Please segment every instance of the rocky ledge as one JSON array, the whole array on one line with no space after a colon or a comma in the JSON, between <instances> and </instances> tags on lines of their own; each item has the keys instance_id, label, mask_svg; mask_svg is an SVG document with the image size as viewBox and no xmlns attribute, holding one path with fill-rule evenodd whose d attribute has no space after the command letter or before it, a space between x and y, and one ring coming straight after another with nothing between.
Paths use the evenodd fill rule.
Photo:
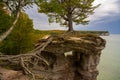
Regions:
<instances>
[{"instance_id":1,"label":"rocky ledge","mask_svg":"<svg viewBox=\"0 0 120 80\"><path fill-rule=\"evenodd\" d=\"M48 62L45 63L41 61L37 61L36 59L37 64L31 67L30 71L34 74L35 74L36 80L97 80L97 75L98 77L99 72L97 69L98 64L99 64L101 52L105 47L106 41L100 37L99 36L91 35L85 34L87 35L79 35L75 33L76 34L71 33L73 34L59 36L55 36L51 38L53 39L38 56L42 56L40 57L43 58ZM24 76L21 72L15 71L7 70L0 68L0 79L3 80L29 80L28 78ZM47 39L48 41L50 37L47 36L38 41L36 47L46 42ZM34 61L36 60L30 59Z\"/></svg>"},{"instance_id":2,"label":"rocky ledge","mask_svg":"<svg viewBox=\"0 0 120 80\"><path fill-rule=\"evenodd\" d=\"M41 54L47 61L48 59L49 64L50 65L45 68L41 68L42 70L39 69L37 69L41 71L43 70L48 71L53 72L47 76L48 80L97 80L97 77L99 73L97 69L98 64L99 64L101 52L105 47L106 41L100 37L98 36L93 35L75 36L70 35L66 37L58 37L54 38L54 40L46 47L44 51L43 50ZM44 40L40 40L39 43L40 43L44 42L45 38ZM42 76L45 77L46 76Z\"/></svg>"}]
</instances>

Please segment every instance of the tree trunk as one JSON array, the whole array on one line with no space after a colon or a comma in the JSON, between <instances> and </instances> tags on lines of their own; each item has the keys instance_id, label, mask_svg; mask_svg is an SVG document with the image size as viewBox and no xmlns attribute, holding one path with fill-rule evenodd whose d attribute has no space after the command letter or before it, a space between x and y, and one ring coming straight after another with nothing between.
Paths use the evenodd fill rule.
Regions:
<instances>
[{"instance_id":1,"label":"tree trunk","mask_svg":"<svg viewBox=\"0 0 120 80\"><path fill-rule=\"evenodd\" d=\"M18 11L17 15L11 27L5 32L1 35L0 36L0 42L2 42L12 31L17 22L20 15L20 11Z\"/></svg>"},{"instance_id":2,"label":"tree trunk","mask_svg":"<svg viewBox=\"0 0 120 80\"><path fill-rule=\"evenodd\" d=\"M73 25L72 20L69 20L68 23L68 32L72 32L73 30Z\"/></svg>"},{"instance_id":3,"label":"tree trunk","mask_svg":"<svg viewBox=\"0 0 120 80\"><path fill-rule=\"evenodd\" d=\"M72 9L68 9L68 16L67 14L68 20L68 32L72 32L73 30L73 25L72 18L72 14L70 10Z\"/></svg>"}]
</instances>

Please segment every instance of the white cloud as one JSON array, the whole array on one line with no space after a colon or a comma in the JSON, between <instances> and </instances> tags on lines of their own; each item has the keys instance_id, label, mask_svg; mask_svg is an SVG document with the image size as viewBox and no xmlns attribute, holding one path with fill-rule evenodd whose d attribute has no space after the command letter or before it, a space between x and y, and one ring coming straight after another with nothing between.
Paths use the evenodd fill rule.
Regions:
<instances>
[{"instance_id":1,"label":"white cloud","mask_svg":"<svg viewBox=\"0 0 120 80\"><path fill-rule=\"evenodd\" d=\"M112 20L117 19L115 17L118 17L120 13L120 2L119 4L118 0L95 0L94 4L93 2L94 5L101 4L101 6L96 9L94 14L90 16L90 20L93 21L102 21L104 18L105 21L103 22L107 21L111 21L111 19L112 17ZM114 16L114 19L113 18Z\"/></svg>"}]
</instances>

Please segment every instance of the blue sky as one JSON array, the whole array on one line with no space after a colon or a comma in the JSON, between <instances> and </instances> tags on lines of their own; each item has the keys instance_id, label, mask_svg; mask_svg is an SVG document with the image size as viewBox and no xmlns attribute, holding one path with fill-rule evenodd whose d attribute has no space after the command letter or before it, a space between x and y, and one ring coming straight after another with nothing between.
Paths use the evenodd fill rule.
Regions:
<instances>
[{"instance_id":1,"label":"blue sky","mask_svg":"<svg viewBox=\"0 0 120 80\"><path fill-rule=\"evenodd\" d=\"M101 4L101 6L94 11L95 13L88 18L90 21L91 22L87 25L86 26L82 25L74 25L74 29L77 30L99 30L97 31L102 30L108 31L112 34L120 34L120 0L95 0L93 4L94 5ZM33 8L27 9L26 12L32 20L33 18L34 27L35 29L44 30L59 30L57 29L63 30L67 30L67 28L66 27L62 27L58 24L54 23L50 24L49 25L48 18L46 15L39 13L38 14L37 7L38 6L34 5Z\"/></svg>"}]
</instances>

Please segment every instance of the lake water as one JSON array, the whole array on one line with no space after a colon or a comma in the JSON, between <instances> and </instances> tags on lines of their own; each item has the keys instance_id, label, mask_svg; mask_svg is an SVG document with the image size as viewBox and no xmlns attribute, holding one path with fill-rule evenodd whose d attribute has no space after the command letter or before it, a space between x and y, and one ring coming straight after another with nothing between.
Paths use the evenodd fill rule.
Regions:
<instances>
[{"instance_id":1,"label":"lake water","mask_svg":"<svg viewBox=\"0 0 120 80\"><path fill-rule=\"evenodd\" d=\"M102 52L100 63L98 67L99 71L99 73L98 80L120 80L120 35L112 35L108 36L103 36L104 40L105 38L107 42L106 47Z\"/></svg>"}]
</instances>

